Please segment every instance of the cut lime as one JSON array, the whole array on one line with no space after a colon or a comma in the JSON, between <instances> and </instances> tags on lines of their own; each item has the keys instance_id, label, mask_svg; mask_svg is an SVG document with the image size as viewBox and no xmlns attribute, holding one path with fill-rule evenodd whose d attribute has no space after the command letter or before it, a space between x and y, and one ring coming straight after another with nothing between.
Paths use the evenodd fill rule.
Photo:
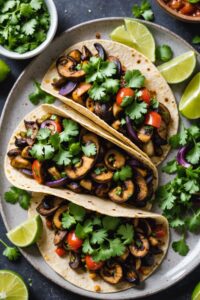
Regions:
<instances>
[{"instance_id":1,"label":"cut lime","mask_svg":"<svg viewBox=\"0 0 200 300\"><path fill-rule=\"evenodd\" d=\"M192 73L193 72L196 65L196 57L194 52L193 51L189 51L177 57L176 57L169 61L159 66L158 65L158 69L169 84L174 84L182 82L188 78L189 78Z\"/></svg>"},{"instance_id":2,"label":"cut lime","mask_svg":"<svg viewBox=\"0 0 200 300\"><path fill-rule=\"evenodd\" d=\"M21 276L16 273L12 271L6 270L0 270L0 299L11 300L28 300L28 290Z\"/></svg>"},{"instance_id":3,"label":"cut lime","mask_svg":"<svg viewBox=\"0 0 200 300\"><path fill-rule=\"evenodd\" d=\"M7 76L10 72L10 67L2 60L0 60L0 82L6 79Z\"/></svg>"},{"instance_id":4,"label":"cut lime","mask_svg":"<svg viewBox=\"0 0 200 300\"><path fill-rule=\"evenodd\" d=\"M143 54L147 57L152 61L154 62L155 60L155 43L154 39L152 35L146 26L141 23L131 19L125 19L125 26L120 26L115 29L110 35L111 39L122 43L132 47L134 48Z\"/></svg>"},{"instance_id":5,"label":"cut lime","mask_svg":"<svg viewBox=\"0 0 200 300\"><path fill-rule=\"evenodd\" d=\"M200 300L200 281L196 286L192 294L192 300Z\"/></svg>"},{"instance_id":6,"label":"cut lime","mask_svg":"<svg viewBox=\"0 0 200 300\"><path fill-rule=\"evenodd\" d=\"M39 238L42 232L42 221L40 216L38 215L36 215L36 216L26 221L20 225L13 229L7 233L7 236L11 242L15 245L19 247L26 247L36 242Z\"/></svg>"},{"instance_id":7,"label":"cut lime","mask_svg":"<svg viewBox=\"0 0 200 300\"><path fill-rule=\"evenodd\" d=\"M200 117L200 73L199 73L195 75L186 88L183 94L179 105L179 109L182 114L189 119L196 119Z\"/></svg>"}]
</instances>

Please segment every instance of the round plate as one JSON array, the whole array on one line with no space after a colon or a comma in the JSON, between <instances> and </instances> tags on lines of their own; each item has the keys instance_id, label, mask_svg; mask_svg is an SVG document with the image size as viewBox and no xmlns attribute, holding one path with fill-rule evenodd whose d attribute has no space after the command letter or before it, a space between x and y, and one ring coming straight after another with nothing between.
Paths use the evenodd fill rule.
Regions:
<instances>
[{"instance_id":1,"label":"round plate","mask_svg":"<svg viewBox=\"0 0 200 300\"><path fill-rule=\"evenodd\" d=\"M97 32L101 34L101 38L108 39L111 31L116 27L123 24L123 18L107 18L90 21L79 25L67 30L48 47L40 56L35 59L21 75L15 84L9 95L3 111L1 121L0 142L0 165L3 167L6 150L11 134L20 120L35 107L28 101L28 96L33 90L33 79L40 81L53 60L65 49L78 42L89 39L94 38ZM64 288L81 295L98 299L134 299L150 295L167 288L185 276L199 264L200 260L199 256L200 240L194 235L189 235L187 239L191 250L186 257L182 257L177 254L170 248L166 258L163 263L157 270L144 284L143 288L132 288L122 292L108 294L104 294L89 292L71 284L55 273L44 261L36 247L32 247L21 252L34 267L45 276ZM193 49L189 44L168 30L155 24L144 22L147 25L154 36L157 44L167 44L172 47L175 56ZM27 213L17 205L14 206L2 201L2 214L5 225L8 230L17 225L27 218ZM4 192L8 190L9 185L2 170L0 177L0 187L1 199L3 199ZM178 102L187 81L183 84L175 85L172 88ZM171 178L162 174L160 178L161 183L167 182ZM175 240L180 238L172 231L172 239ZM200 56L197 52L198 62L198 67L200 67ZM169 154L168 159L173 158L173 153ZM77 278L77 286L78 284L78 276Z\"/></svg>"}]
</instances>

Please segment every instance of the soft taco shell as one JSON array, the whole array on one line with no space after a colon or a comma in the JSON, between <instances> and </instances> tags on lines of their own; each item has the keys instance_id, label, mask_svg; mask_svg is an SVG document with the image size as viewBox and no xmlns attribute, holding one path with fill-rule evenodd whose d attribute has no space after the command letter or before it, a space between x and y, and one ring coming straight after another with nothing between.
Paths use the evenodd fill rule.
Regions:
<instances>
[{"instance_id":1,"label":"soft taco shell","mask_svg":"<svg viewBox=\"0 0 200 300\"><path fill-rule=\"evenodd\" d=\"M40 251L47 264L61 276L68 281L73 284L79 287L89 291L94 291L97 284L101 287L101 292L105 293L109 293L121 291L132 287L132 284L124 281L115 285L108 284L104 280L98 277L93 281L89 276L89 271L75 271L69 267L69 255L64 258L60 258L55 252L55 247L53 243L54 233L53 231L47 229L47 228L44 222L43 230L43 234L37 244ZM73 202L79 205L82 204L83 207L89 210L115 217L134 218L152 218L158 220L158 223L164 226L167 234L163 244L161 247L163 253L159 255L155 255L156 260L154 266L151 271L147 276L143 275L142 282L153 273L159 266L163 260L167 252L169 244L169 228L167 220L162 216L155 214L141 211L136 209L132 209L124 207L121 207L112 202L106 202L100 198L98 202L97 201L95 207L91 201L86 201L81 197L81 201L77 199ZM44 196L44 194L38 193L33 193L33 197L31 203L28 213L30 218L37 214L36 208L39 204ZM45 220L43 218L43 223ZM133 292L134 295L134 289Z\"/></svg>"},{"instance_id":2,"label":"soft taco shell","mask_svg":"<svg viewBox=\"0 0 200 300\"><path fill-rule=\"evenodd\" d=\"M28 114L24 118L17 127L12 136L9 142L7 151L14 148L15 138L18 134L20 132L25 130L24 119L29 121L38 119L44 115L49 113L58 115L63 117L70 118L77 122L88 130L111 142L124 150L131 155L134 156L145 165L152 169L154 177L153 182L153 190L155 190L158 184L158 175L156 167L150 162L148 158L144 157L134 149L129 147L116 139L111 134L107 132L85 117L69 107L65 107L61 108L50 105L45 104L40 106ZM99 200L99 198L95 196L86 194L79 194L75 193L68 189L51 188L47 186L40 184L35 180L24 175L16 169L11 166L10 160L6 154L5 161L5 173L8 180L15 186L19 188L35 192L42 192L47 194L51 194L68 200L75 203L81 199L81 202L87 201L91 202L94 207ZM143 209L150 210L151 206L150 203ZM111 202L107 198L106 201Z\"/></svg>"},{"instance_id":3,"label":"soft taco shell","mask_svg":"<svg viewBox=\"0 0 200 300\"><path fill-rule=\"evenodd\" d=\"M77 49L81 51L83 45L87 46L93 54L97 53L93 45L96 42L102 44L108 54L119 58L120 62L128 69L139 69L146 79L145 85L151 92L155 93L158 101L166 106L170 112L171 116L171 120L168 129L168 137L169 137L177 133L179 120L178 111L175 98L168 84L155 66L150 60L134 49L116 42L105 40L97 40L93 39L78 43L66 49L62 55L68 53L72 50ZM67 105L73 108L103 128L108 131L118 139L125 143L132 148L136 149L140 153L147 157L148 156L128 138L110 126L104 121L85 107L74 101L66 97L60 95L58 90L54 89L52 85L53 79L58 77L56 66L56 61L55 61L44 76L41 87L45 91L53 95ZM152 162L156 165L162 162L170 150L169 144L162 147L163 151L163 156L155 156L151 157Z\"/></svg>"}]
</instances>

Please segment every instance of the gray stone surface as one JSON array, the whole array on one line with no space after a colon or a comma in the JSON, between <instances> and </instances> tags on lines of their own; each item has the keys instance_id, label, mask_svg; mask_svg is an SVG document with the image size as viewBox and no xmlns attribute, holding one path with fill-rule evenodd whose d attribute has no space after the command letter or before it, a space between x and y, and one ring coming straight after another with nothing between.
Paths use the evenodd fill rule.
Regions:
<instances>
[{"instance_id":1,"label":"gray stone surface","mask_svg":"<svg viewBox=\"0 0 200 300\"><path fill-rule=\"evenodd\" d=\"M72 26L85 21L102 17L117 16L126 16L131 17L131 8L134 3L138 3L141 1L127 0L106 0L74 0L71 2L67 0L54 0L58 11L59 18L59 22L57 34ZM2 256L0 256L0 269L9 269L17 271L21 274L28 284L32 280L32 286L29 286L30 292L30 300L77 300L84 298L73 294L72 294L59 287L45 278L30 266L22 256L17 263L12 263ZM195 285L199 281L200 275L200 268L197 268L182 281L169 289L147 299L156 300L162 299L165 300L187 300L191 299L191 293ZM167 15L156 5L155 0L151 0L152 7L155 14L155 22L170 29L184 38L190 43L194 34L199 34L199 25L182 23L174 19ZM0 111L1 111L6 100L8 94L15 81L23 69L27 66L30 61L18 61L5 59L9 64L13 72L5 82L0 84ZM0 217L0 237L6 240L5 233L5 228ZM4 250L0 245L0 252Z\"/></svg>"}]
</instances>

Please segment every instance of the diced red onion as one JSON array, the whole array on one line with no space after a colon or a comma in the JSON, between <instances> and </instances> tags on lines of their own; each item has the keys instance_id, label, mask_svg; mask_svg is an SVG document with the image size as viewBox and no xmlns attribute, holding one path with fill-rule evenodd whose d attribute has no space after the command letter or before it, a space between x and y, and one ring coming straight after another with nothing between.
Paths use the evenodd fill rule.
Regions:
<instances>
[{"instance_id":1,"label":"diced red onion","mask_svg":"<svg viewBox=\"0 0 200 300\"><path fill-rule=\"evenodd\" d=\"M63 96L67 96L69 94L76 88L77 84L77 82L68 81L64 86L60 88L59 93L59 94Z\"/></svg>"},{"instance_id":2,"label":"diced red onion","mask_svg":"<svg viewBox=\"0 0 200 300\"><path fill-rule=\"evenodd\" d=\"M21 172L25 175L31 177L33 177L33 172L31 170L27 169L21 169Z\"/></svg>"},{"instance_id":3,"label":"diced red onion","mask_svg":"<svg viewBox=\"0 0 200 300\"><path fill-rule=\"evenodd\" d=\"M54 181L52 181L46 182L45 185L46 185L53 188L56 187L60 187L67 183L67 179L69 178L65 177Z\"/></svg>"}]
</instances>

